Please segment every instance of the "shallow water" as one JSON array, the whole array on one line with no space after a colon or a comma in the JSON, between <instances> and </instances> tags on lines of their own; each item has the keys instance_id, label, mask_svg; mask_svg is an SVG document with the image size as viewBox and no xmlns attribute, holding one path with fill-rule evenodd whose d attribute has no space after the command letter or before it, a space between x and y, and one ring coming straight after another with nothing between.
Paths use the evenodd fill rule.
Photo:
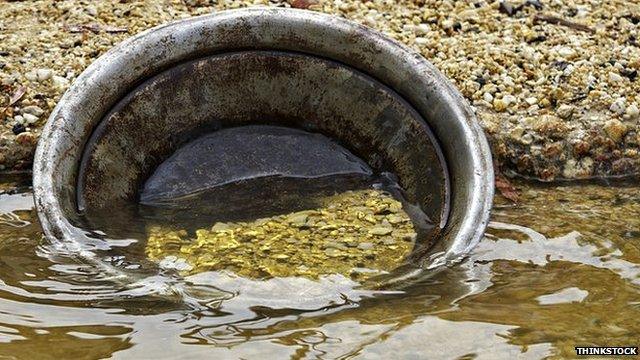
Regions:
<instances>
[{"instance_id":1,"label":"shallow water","mask_svg":"<svg viewBox=\"0 0 640 360\"><path fill-rule=\"evenodd\" d=\"M138 274L133 283L64 254L43 239L36 218L27 179L4 176L0 184L0 357L32 359L65 358L83 359L106 358L176 359L183 358L271 358L382 358L475 358L479 359L573 357L575 345L640 345L640 222L640 196L639 187L563 186L525 186L518 207L497 197L488 234L465 262L409 285L400 290L365 290L342 276L327 276L316 281L305 279L272 279L264 281L237 278L225 273L205 273L182 279L155 273ZM107 259L114 267L126 266L119 257Z\"/></svg>"}]
</instances>

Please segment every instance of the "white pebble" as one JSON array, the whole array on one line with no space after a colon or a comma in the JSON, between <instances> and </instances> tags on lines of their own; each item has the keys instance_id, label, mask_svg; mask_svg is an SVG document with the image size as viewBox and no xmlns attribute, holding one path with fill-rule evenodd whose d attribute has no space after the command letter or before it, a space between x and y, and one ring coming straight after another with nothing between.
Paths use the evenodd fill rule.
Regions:
<instances>
[{"instance_id":1,"label":"white pebble","mask_svg":"<svg viewBox=\"0 0 640 360\"><path fill-rule=\"evenodd\" d=\"M569 59L574 57L576 53L572 48L566 47L560 47L557 51L560 56L564 58Z\"/></svg>"},{"instance_id":2,"label":"white pebble","mask_svg":"<svg viewBox=\"0 0 640 360\"><path fill-rule=\"evenodd\" d=\"M37 81L38 79L37 74L34 72L30 72L25 74L25 78L30 81Z\"/></svg>"},{"instance_id":3,"label":"white pebble","mask_svg":"<svg viewBox=\"0 0 640 360\"><path fill-rule=\"evenodd\" d=\"M563 74L564 76L568 76L572 74L574 72L575 68L573 65L570 64L564 69Z\"/></svg>"},{"instance_id":4,"label":"white pebble","mask_svg":"<svg viewBox=\"0 0 640 360\"><path fill-rule=\"evenodd\" d=\"M486 102L490 103L492 102L494 98L492 94L488 92L486 92L483 94L483 98Z\"/></svg>"},{"instance_id":5,"label":"white pebble","mask_svg":"<svg viewBox=\"0 0 640 360\"><path fill-rule=\"evenodd\" d=\"M22 117L27 124L32 124L38 121L38 117L28 113L24 113Z\"/></svg>"},{"instance_id":6,"label":"white pebble","mask_svg":"<svg viewBox=\"0 0 640 360\"><path fill-rule=\"evenodd\" d=\"M54 75L52 79L53 85L58 88L62 89L66 87L69 83L69 82L70 81L63 77Z\"/></svg>"},{"instance_id":7,"label":"white pebble","mask_svg":"<svg viewBox=\"0 0 640 360\"><path fill-rule=\"evenodd\" d=\"M416 28L416 33L422 35L423 35L427 34L430 30L430 28L428 24L421 23L423 24L419 24Z\"/></svg>"},{"instance_id":8,"label":"white pebble","mask_svg":"<svg viewBox=\"0 0 640 360\"><path fill-rule=\"evenodd\" d=\"M20 124L24 124L24 120L23 116L19 115L16 115L14 118L15 121Z\"/></svg>"},{"instance_id":9,"label":"white pebble","mask_svg":"<svg viewBox=\"0 0 640 360\"><path fill-rule=\"evenodd\" d=\"M560 118L567 119L569 119L572 115L574 111L574 107L570 105L566 104L562 104L557 110L556 112Z\"/></svg>"},{"instance_id":10,"label":"white pebble","mask_svg":"<svg viewBox=\"0 0 640 360\"><path fill-rule=\"evenodd\" d=\"M623 77L618 74L614 72L609 72L609 81L612 82L621 82L624 80Z\"/></svg>"},{"instance_id":11,"label":"white pebble","mask_svg":"<svg viewBox=\"0 0 640 360\"><path fill-rule=\"evenodd\" d=\"M43 81L51 78L53 74L53 71L50 69L38 69L36 70L37 80L39 81Z\"/></svg>"},{"instance_id":12,"label":"white pebble","mask_svg":"<svg viewBox=\"0 0 640 360\"><path fill-rule=\"evenodd\" d=\"M625 111L626 107L625 103L626 99L622 97L620 97L614 101L610 107L610 111L611 111L617 114L623 114Z\"/></svg>"},{"instance_id":13,"label":"white pebble","mask_svg":"<svg viewBox=\"0 0 640 360\"><path fill-rule=\"evenodd\" d=\"M87 13L92 16L94 17L98 15L98 11L96 7L94 6L88 6L86 9Z\"/></svg>"},{"instance_id":14,"label":"white pebble","mask_svg":"<svg viewBox=\"0 0 640 360\"><path fill-rule=\"evenodd\" d=\"M429 40L426 38L421 37L417 37L415 40L415 43L419 45L425 45L427 44Z\"/></svg>"},{"instance_id":15,"label":"white pebble","mask_svg":"<svg viewBox=\"0 0 640 360\"><path fill-rule=\"evenodd\" d=\"M640 114L640 112L638 108L635 104L631 104L633 105L628 106L625 112L625 114L629 116L629 118L634 119L638 118Z\"/></svg>"},{"instance_id":16,"label":"white pebble","mask_svg":"<svg viewBox=\"0 0 640 360\"><path fill-rule=\"evenodd\" d=\"M515 96L508 94L504 96L503 95L502 101L508 106L511 104L515 103L517 100Z\"/></svg>"},{"instance_id":17,"label":"white pebble","mask_svg":"<svg viewBox=\"0 0 640 360\"><path fill-rule=\"evenodd\" d=\"M33 105L29 106L27 106L21 109L21 112L24 114L29 114L33 115L37 117L41 116L44 112L44 110L37 106Z\"/></svg>"}]
</instances>

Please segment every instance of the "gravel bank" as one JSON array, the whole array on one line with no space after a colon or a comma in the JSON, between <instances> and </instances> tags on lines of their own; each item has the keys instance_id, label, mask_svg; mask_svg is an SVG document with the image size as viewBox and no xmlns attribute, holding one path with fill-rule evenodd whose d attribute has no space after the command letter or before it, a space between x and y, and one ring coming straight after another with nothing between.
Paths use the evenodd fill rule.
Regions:
<instances>
[{"instance_id":1,"label":"gravel bank","mask_svg":"<svg viewBox=\"0 0 640 360\"><path fill-rule=\"evenodd\" d=\"M632 0L566 0L516 0L505 2L479 0L375 1L308 0L204 1L58 1L43 0L0 2L0 170L29 168L40 129L60 97L77 75L96 58L126 37L168 21L218 10L254 5L306 7L348 18L375 28L419 51L449 77L472 104L491 142L495 157L504 171L546 180L632 174L640 171L640 110L640 5Z\"/></svg>"}]
</instances>

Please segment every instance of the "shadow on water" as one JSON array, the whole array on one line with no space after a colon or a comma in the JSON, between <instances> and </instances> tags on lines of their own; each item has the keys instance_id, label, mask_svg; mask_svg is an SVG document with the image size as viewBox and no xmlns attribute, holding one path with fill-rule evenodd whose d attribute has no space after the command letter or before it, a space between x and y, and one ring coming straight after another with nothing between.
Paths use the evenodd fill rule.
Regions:
<instances>
[{"instance_id":1,"label":"shadow on water","mask_svg":"<svg viewBox=\"0 0 640 360\"><path fill-rule=\"evenodd\" d=\"M640 307L640 194L637 187L604 187L590 184L578 187L523 185L521 205L512 205L496 197L492 222L483 241L463 264L431 274L399 290L365 290L343 276L328 276L315 280L301 278L260 280L240 278L225 272L196 274L183 279L165 273L145 273L135 285L127 286L74 259L53 253L39 230L26 178L3 177L0 190L0 356L11 358L187 358L200 357L263 358L267 353L273 358L379 358L391 355L395 358L514 358L574 357L574 345L615 345L638 346ZM316 301L300 301L299 293Z\"/></svg>"}]
</instances>

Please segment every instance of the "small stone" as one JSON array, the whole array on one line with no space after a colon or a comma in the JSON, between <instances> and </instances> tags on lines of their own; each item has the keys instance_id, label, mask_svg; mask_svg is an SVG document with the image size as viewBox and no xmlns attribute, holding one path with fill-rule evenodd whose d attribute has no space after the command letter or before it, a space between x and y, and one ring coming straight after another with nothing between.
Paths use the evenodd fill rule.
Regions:
<instances>
[{"instance_id":1,"label":"small stone","mask_svg":"<svg viewBox=\"0 0 640 360\"><path fill-rule=\"evenodd\" d=\"M627 131L626 125L616 119L612 119L605 122L604 126L604 130L609 137L616 143L620 141L623 138Z\"/></svg>"},{"instance_id":2,"label":"small stone","mask_svg":"<svg viewBox=\"0 0 640 360\"><path fill-rule=\"evenodd\" d=\"M341 240L342 244L343 243L348 247L356 247L358 246L358 242L353 238L349 237L346 237Z\"/></svg>"},{"instance_id":3,"label":"small stone","mask_svg":"<svg viewBox=\"0 0 640 360\"><path fill-rule=\"evenodd\" d=\"M533 140L533 135L530 133L526 133L520 138L520 142L525 145L528 145L532 143L534 139Z\"/></svg>"},{"instance_id":4,"label":"small stone","mask_svg":"<svg viewBox=\"0 0 640 360\"><path fill-rule=\"evenodd\" d=\"M292 0L294 1L290 1L290 3L291 7L301 9L307 9L312 6L317 4L320 2L317 0Z\"/></svg>"},{"instance_id":5,"label":"small stone","mask_svg":"<svg viewBox=\"0 0 640 360\"><path fill-rule=\"evenodd\" d=\"M327 256L332 257L337 257L343 255L343 253L339 250L335 248L329 248L324 251Z\"/></svg>"},{"instance_id":6,"label":"small stone","mask_svg":"<svg viewBox=\"0 0 640 360\"><path fill-rule=\"evenodd\" d=\"M94 17L98 15L98 11L96 7L94 6L88 6L86 9L87 13L92 16Z\"/></svg>"},{"instance_id":7,"label":"small stone","mask_svg":"<svg viewBox=\"0 0 640 360\"><path fill-rule=\"evenodd\" d=\"M567 77L571 75L574 72L575 68L573 65L569 64L563 71L563 76Z\"/></svg>"},{"instance_id":8,"label":"small stone","mask_svg":"<svg viewBox=\"0 0 640 360\"><path fill-rule=\"evenodd\" d=\"M19 124L24 124L25 122L24 117L21 115L16 115L14 118L15 122Z\"/></svg>"},{"instance_id":9,"label":"small stone","mask_svg":"<svg viewBox=\"0 0 640 360\"><path fill-rule=\"evenodd\" d=\"M610 111L620 115L624 113L626 108L626 100L624 97L620 97L615 100L610 107Z\"/></svg>"},{"instance_id":10,"label":"small stone","mask_svg":"<svg viewBox=\"0 0 640 360\"><path fill-rule=\"evenodd\" d=\"M36 72L29 72L24 75L27 80L32 81L38 81L38 77Z\"/></svg>"},{"instance_id":11,"label":"small stone","mask_svg":"<svg viewBox=\"0 0 640 360\"><path fill-rule=\"evenodd\" d=\"M326 249L332 248L342 250L346 249L346 247L344 244L335 242L328 242L322 246Z\"/></svg>"},{"instance_id":12,"label":"small stone","mask_svg":"<svg viewBox=\"0 0 640 360\"><path fill-rule=\"evenodd\" d=\"M55 88L62 89L66 88L69 83L69 80L63 77L54 75L52 78L52 82Z\"/></svg>"},{"instance_id":13,"label":"small stone","mask_svg":"<svg viewBox=\"0 0 640 360\"><path fill-rule=\"evenodd\" d=\"M31 114L25 113L23 116L25 123L30 124L32 124L38 121L38 117Z\"/></svg>"},{"instance_id":14,"label":"small stone","mask_svg":"<svg viewBox=\"0 0 640 360\"><path fill-rule=\"evenodd\" d=\"M510 138L516 141L518 141L522 138L525 129L522 126L518 125L517 125L510 130L509 135Z\"/></svg>"},{"instance_id":15,"label":"small stone","mask_svg":"<svg viewBox=\"0 0 640 360\"><path fill-rule=\"evenodd\" d=\"M507 103L502 99L494 99L493 103L493 107L496 111L500 112L504 111L508 107L508 103Z\"/></svg>"},{"instance_id":16,"label":"small stone","mask_svg":"<svg viewBox=\"0 0 640 360\"><path fill-rule=\"evenodd\" d=\"M29 114L33 115L37 117L41 116L44 112L45 111L38 106L32 105L31 106L27 106L21 109L21 112L24 114Z\"/></svg>"},{"instance_id":17,"label":"small stone","mask_svg":"<svg viewBox=\"0 0 640 360\"><path fill-rule=\"evenodd\" d=\"M570 105L566 104L562 104L556 111L557 115L561 118L566 120L570 119L574 111L574 107Z\"/></svg>"},{"instance_id":18,"label":"small stone","mask_svg":"<svg viewBox=\"0 0 640 360\"><path fill-rule=\"evenodd\" d=\"M24 125L20 123L16 124L12 127L12 132L16 135L18 135L26 131L26 129Z\"/></svg>"},{"instance_id":19,"label":"small stone","mask_svg":"<svg viewBox=\"0 0 640 360\"><path fill-rule=\"evenodd\" d=\"M621 82L625 79L624 78L618 74L614 72L609 72L609 81L614 83Z\"/></svg>"},{"instance_id":20,"label":"small stone","mask_svg":"<svg viewBox=\"0 0 640 360\"><path fill-rule=\"evenodd\" d=\"M510 16L514 15L517 11L517 8L516 8L510 3L506 1L501 1L499 5L499 11Z\"/></svg>"},{"instance_id":21,"label":"small stone","mask_svg":"<svg viewBox=\"0 0 640 360\"><path fill-rule=\"evenodd\" d=\"M422 23L416 26L416 33L420 35L424 35L428 33L430 31L430 27L428 24Z\"/></svg>"},{"instance_id":22,"label":"small stone","mask_svg":"<svg viewBox=\"0 0 640 360\"><path fill-rule=\"evenodd\" d=\"M374 248L374 244L369 242L363 242L358 245L358 249L363 250L370 250Z\"/></svg>"},{"instance_id":23,"label":"small stone","mask_svg":"<svg viewBox=\"0 0 640 360\"><path fill-rule=\"evenodd\" d=\"M492 103L494 98L492 94L488 92L486 92L483 94L483 98L486 102L491 103Z\"/></svg>"},{"instance_id":24,"label":"small stone","mask_svg":"<svg viewBox=\"0 0 640 360\"><path fill-rule=\"evenodd\" d=\"M375 228L371 228L368 232L373 235L382 236L390 234L393 230L392 228L388 227L373 227Z\"/></svg>"},{"instance_id":25,"label":"small stone","mask_svg":"<svg viewBox=\"0 0 640 360\"><path fill-rule=\"evenodd\" d=\"M300 227L305 225L307 221L308 217L308 215L306 214L296 213L287 217L286 221L291 225L294 226Z\"/></svg>"},{"instance_id":26,"label":"small stone","mask_svg":"<svg viewBox=\"0 0 640 360\"><path fill-rule=\"evenodd\" d=\"M44 81L50 79L53 75L53 70L44 68L42 69L38 69L36 70L37 80L40 81Z\"/></svg>"},{"instance_id":27,"label":"small stone","mask_svg":"<svg viewBox=\"0 0 640 360\"><path fill-rule=\"evenodd\" d=\"M575 57L576 55L576 51L573 49L569 47L564 46L557 49L557 54L561 57L565 59L571 59Z\"/></svg>"},{"instance_id":28,"label":"small stone","mask_svg":"<svg viewBox=\"0 0 640 360\"><path fill-rule=\"evenodd\" d=\"M219 231L223 231L231 229L231 227L229 224L221 222L217 222L212 226L211 231L215 231L213 232Z\"/></svg>"},{"instance_id":29,"label":"small stone","mask_svg":"<svg viewBox=\"0 0 640 360\"><path fill-rule=\"evenodd\" d=\"M288 260L290 256L285 254L277 254L273 256L276 260L284 262L282 261Z\"/></svg>"},{"instance_id":30,"label":"small stone","mask_svg":"<svg viewBox=\"0 0 640 360\"><path fill-rule=\"evenodd\" d=\"M525 102L530 105L534 105L537 104L538 100L536 97L527 97L526 99L525 97Z\"/></svg>"},{"instance_id":31,"label":"small stone","mask_svg":"<svg viewBox=\"0 0 640 360\"><path fill-rule=\"evenodd\" d=\"M419 37L415 38L415 43L419 45L427 45L429 41L427 38L422 37Z\"/></svg>"},{"instance_id":32,"label":"small stone","mask_svg":"<svg viewBox=\"0 0 640 360\"><path fill-rule=\"evenodd\" d=\"M398 215L393 214L387 216L387 219L390 224L398 224L404 221L402 217Z\"/></svg>"},{"instance_id":33,"label":"small stone","mask_svg":"<svg viewBox=\"0 0 640 360\"><path fill-rule=\"evenodd\" d=\"M296 238L290 237L291 238L287 238L285 241L290 244L297 244L299 242Z\"/></svg>"},{"instance_id":34,"label":"small stone","mask_svg":"<svg viewBox=\"0 0 640 360\"><path fill-rule=\"evenodd\" d=\"M25 145L35 145L37 141L37 137L32 132L26 131L17 135L15 140L18 144Z\"/></svg>"},{"instance_id":35,"label":"small stone","mask_svg":"<svg viewBox=\"0 0 640 360\"><path fill-rule=\"evenodd\" d=\"M396 241L395 240L391 238L386 238L388 239L384 239L383 242L384 245L395 245L396 243Z\"/></svg>"},{"instance_id":36,"label":"small stone","mask_svg":"<svg viewBox=\"0 0 640 360\"><path fill-rule=\"evenodd\" d=\"M638 108L634 103L626 108L625 113L630 119L635 119L639 117L640 113L639 109Z\"/></svg>"}]
</instances>

